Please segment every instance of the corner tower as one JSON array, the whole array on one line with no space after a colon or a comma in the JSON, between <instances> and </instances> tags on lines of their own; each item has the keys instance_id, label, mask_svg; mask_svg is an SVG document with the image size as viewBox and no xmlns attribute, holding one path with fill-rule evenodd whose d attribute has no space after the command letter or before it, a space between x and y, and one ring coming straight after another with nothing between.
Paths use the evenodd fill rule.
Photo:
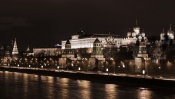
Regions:
<instances>
[{"instance_id":1,"label":"corner tower","mask_svg":"<svg viewBox=\"0 0 175 99\"><path fill-rule=\"evenodd\" d=\"M67 40L65 46L65 48L62 55L63 58L74 58L74 53L72 49L71 48L71 44L69 40Z\"/></svg>"},{"instance_id":2,"label":"corner tower","mask_svg":"<svg viewBox=\"0 0 175 99\"><path fill-rule=\"evenodd\" d=\"M16 60L18 57L19 52L18 51L16 40L16 37L15 39L12 52L12 58Z\"/></svg>"},{"instance_id":3,"label":"corner tower","mask_svg":"<svg viewBox=\"0 0 175 99\"><path fill-rule=\"evenodd\" d=\"M102 42L100 41L99 40L97 37L93 44L93 51L91 57L94 58L103 58L104 56L103 57L102 47L101 49L102 45Z\"/></svg>"}]
</instances>

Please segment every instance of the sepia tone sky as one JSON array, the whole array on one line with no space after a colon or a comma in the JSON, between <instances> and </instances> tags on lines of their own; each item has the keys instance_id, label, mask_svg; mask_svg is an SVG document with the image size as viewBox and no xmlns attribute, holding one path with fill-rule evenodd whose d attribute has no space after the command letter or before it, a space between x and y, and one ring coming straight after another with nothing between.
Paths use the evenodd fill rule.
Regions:
<instances>
[{"instance_id":1,"label":"sepia tone sky","mask_svg":"<svg viewBox=\"0 0 175 99\"><path fill-rule=\"evenodd\" d=\"M32 48L36 47L52 45L59 43L60 45L61 40L69 38L73 34L74 34L81 29L88 33L108 33L117 34L125 37L129 27L130 29L135 24L135 19L137 19L140 26L143 27L145 32L147 36L158 35L162 31L163 26L166 32L169 28L169 24L171 23L174 30L175 30L175 5L174 0L0 0L0 45L7 44L11 44L11 40L16 37L17 38L17 42L19 49L26 49L28 45Z\"/></svg>"}]
</instances>

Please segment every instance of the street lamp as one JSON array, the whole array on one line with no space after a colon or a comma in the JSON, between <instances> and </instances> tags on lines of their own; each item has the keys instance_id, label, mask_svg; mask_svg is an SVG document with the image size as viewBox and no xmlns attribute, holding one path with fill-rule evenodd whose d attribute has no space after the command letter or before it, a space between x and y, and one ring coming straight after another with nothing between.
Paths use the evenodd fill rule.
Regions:
<instances>
[{"instance_id":1,"label":"street lamp","mask_svg":"<svg viewBox=\"0 0 175 99\"><path fill-rule=\"evenodd\" d=\"M107 67L106 70L106 71L108 74L109 76L109 71Z\"/></svg>"},{"instance_id":2,"label":"street lamp","mask_svg":"<svg viewBox=\"0 0 175 99\"><path fill-rule=\"evenodd\" d=\"M116 69L115 62L114 63L114 75L116 73Z\"/></svg>"},{"instance_id":3,"label":"street lamp","mask_svg":"<svg viewBox=\"0 0 175 99\"><path fill-rule=\"evenodd\" d=\"M142 70L142 73L144 76L145 79L145 70Z\"/></svg>"},{"instance_id":4,"label":"street lamp","mask_svg":"<svg viewBox=\"0 0 175 99\"><path fill-rule=\"evenodd\" d=\"M81 69L79 66L78 70L80 71Z\"/></svg>"}]
</instances>

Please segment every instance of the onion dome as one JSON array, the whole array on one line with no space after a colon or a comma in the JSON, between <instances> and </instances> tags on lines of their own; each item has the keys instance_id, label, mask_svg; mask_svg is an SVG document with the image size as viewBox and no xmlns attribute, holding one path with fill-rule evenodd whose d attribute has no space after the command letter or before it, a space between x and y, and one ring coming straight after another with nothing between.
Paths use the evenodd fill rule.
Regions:
<instances>
[{"instance_id":1,"label":"onion dome","mask_svg":"<svg viewBox=\"0 0 175 99\"><path fill-rule=\"evenodd\" d=\"M129 30L127 34L127 37L131 37L131 32L129 27Z\"/></svg>"},{"instance_id":2,"label":"onion dome","mask_svg":"<svg viewBox=\"0 0 175 99\"><path fill-rule=\"evenodd\" d=\"M163 30L161 34L160 35L160 40L164 40L165 38L165 36L164 27Z\"/></svg>"},{"instance_id":3,"label":"onion dome","mask_svg":"<svg viewBox=\"0 0 175 99\"><path fill-rule=\"evenodd\" d=\"M136 20L136 24L133 28L133 29L137 34L139 32L140 28L140 26L138 26L137 19Z\"/></svg>"},{"instance_id":4,"label":"onion dome","mask_svg":"<svg viewBox=\"0 0 175 99\"><path fill-rule=\"evenodd\" d=\"M174 39L174 32L171 28L171 24L170 23L170 28L167 33L168 37L168 39L172 39L170 40Z\"/></svg>"},{"instance_id":5,"label":"onion dome","mask_svg":"<svg viewBox=\"0 0 175 99\"><path fill-rule=\"evenodd\" d=\"M163 30L161 34L164 35L165 35L164 28L163 29Z\"/></svg>"},{"instance_id":6,"label":"onion dome","mask_svg":"<svg viewBox=\"0 0 175 99\"><path fill-rule=\"evenodd\" d=\"M171 27L171 23L170 26L170 28L167 33L168 35L173 34L174 34L174 32Z\"/></svg>"},{"instance_id":7,"label":"onion dome","mask_svg":"<svg viewBox=\"0 0 175 99\"><path fill-rule=\"evenodd\" d=\"M79 35L85 35L85 32L81 29L80 31L75 34Z\"/></svg>"}]
</instances>

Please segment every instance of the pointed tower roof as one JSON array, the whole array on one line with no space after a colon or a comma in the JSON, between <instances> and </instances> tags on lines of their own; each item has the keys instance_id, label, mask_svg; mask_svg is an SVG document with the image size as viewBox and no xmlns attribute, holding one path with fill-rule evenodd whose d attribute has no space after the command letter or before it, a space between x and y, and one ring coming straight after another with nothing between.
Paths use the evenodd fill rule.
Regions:
<instances>
[{"instance_id":1,"label":"pointed tower roof","mask_svg":"<svg viewBox=\"0 0 175 99\"><path fill-rule=\"evenodd\" d=\"M16 42L16 38L15 37L14 46L17 46Z\"/></svg>"},{"instance_id":2,"label":"pointed tower roof","mask_svg":"<svg viewBox=\"0 0 175 99\"><path fill-rule=\"evenodd\" d=\"M14 44L12 52L12 55L17 54L18 54L18 50L16 41L16 37L14 43Z\"/></svg>"},{"instance_id":3,"label":"pointed tower roof","mask_svg":"<svg viewBox=\"0 0 175 99\"><path fill-rule=\"evenodd\" d=\"M66 44L71 44L69 40L68 41L67 39Z\"/></svg>"},{"instance_id":4,"label":"pointed tower roof","mask_svg":"<svg viewBox=\"0 0 175 99\"><path fill-rule=\"evenodd\" d=\"M29 52L30 50L29 45L26 51Z\"/></svg>"},{"instance_id":5,"label":"pointed tower roof","mask_svg":"<svg viewBox=\"0 0 175 99\"><path fill-rule=\"evenodd\" d=\"M170 23L170 25L170 31L172 28Z\"/></svg>"},{"instance_id":6,"label":"pointed tower roof","mask_svg":"<svg viewBox=\"0 0 175 99\"><path fill-rule=\"evenodd\" d=\"M95 43L101 43L99 39L97 37L94 42Z\"/></svg>"}]
</instances>

